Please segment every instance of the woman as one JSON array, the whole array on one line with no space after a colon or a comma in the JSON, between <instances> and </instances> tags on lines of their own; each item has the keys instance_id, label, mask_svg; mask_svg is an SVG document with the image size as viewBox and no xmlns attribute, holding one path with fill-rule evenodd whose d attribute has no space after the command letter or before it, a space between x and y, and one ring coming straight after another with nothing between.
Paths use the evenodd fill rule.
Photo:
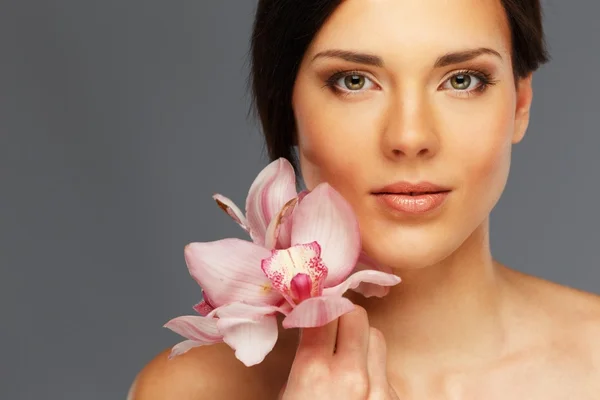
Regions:
<instances>
[{"instance_id":1,"label":"woman","mask_svg":"<svg viewBox=\"0 0 600 400\"><path fill-rule=\"evenodd\" d=\"M252 42L252 74L254 95L272 160L283 156L295 163L294 146L298 153L298 170L309 190L326 180L350 202L359 220L364 250L381 264L392 266L403 281L384 298L350 297L359 308L322 328L305 329L299 341L296 331L283 331L274 350L257 367L245 368L226 345L204 346L167 361L168 350L155 358L139 375L130 395L135 400L166 399L344 399L600 399L600 298L515 271L492 259L489 242L489 215L504 189L509 170L512 146L522 140L529 122L533 72L547 60L538 0L259 0Z\"/></svg>"}]
</instances>

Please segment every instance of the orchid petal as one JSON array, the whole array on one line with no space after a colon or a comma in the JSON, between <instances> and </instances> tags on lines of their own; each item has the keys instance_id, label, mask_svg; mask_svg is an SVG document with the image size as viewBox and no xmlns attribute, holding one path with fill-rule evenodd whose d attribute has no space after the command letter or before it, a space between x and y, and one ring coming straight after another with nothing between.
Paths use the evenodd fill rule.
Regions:
<instances>
[{"instance_id":1,"label":"orchid petal","mask_svg":"<svg viewBox=\"0 0 600 400\"><path fill-rule=\"evenodd\" d=\"M167 359L171 359L177 356L185 353L193 348L201 346L206 345L206 343L199 342L192 340L186 340L177 344L172 348L170 353Z\"/></svg>"},{"instance_id":2,"label":"orchid petal","mask_svg":"<svg viewBox=\"0 0 600 400\"><path fill-rule=\"evenodd\" d=\"M291 312L282 322L283 328L306 328L323 326L344 314L353 310L355 306L351 301L344 297L330 296L321 296L307 299L294 308Z\"/></svg>"},{"instance_id":3,"label":"orchid petal","mask_svg":"<svg viewBox=\"0 0 600 400\"><path fill-rule=\"evenodd\" d=\"M278 233L277 238L277 242L275 248L279 249L283 249L288 248L292 246L291 242L291 238L292 226L293 220L292 215L299 203L309 192L308 190L302 190L293 200L293 207L291 204L289 208L285 208L284 215L280 224L281 226Z\"/></svg>"},{"instance_id":4,"label":"orchid petal","mask_svg":"<svg viewBox=\"0 0 600 400\"><path fill-rule=\"evenodd\" d=\"M286 248L290 247L291 237L291 215L295 208L298 202L298 198L296 196L286 203L282 208L271 220L267 228L265 235L265 246L267 249L282 248Z\"/></svg>"},{"instance_id":5,"label":"orchid petal","mask_svg":"<svg viewBox=\"0 0 600 400\"><path fill-rule=\"evenodd\" d=\"M288 301L285 301L280 307L278 311L283 314L287 316L293 310L294 306Z\"/></svg>"},{"instance_id":6,"label":"orchid petal","mask_svg":"<svg viewBox=\"0 0 600 400\"><path fill-rule=\"evenodd\" d=\"M367 298L370 297L383 297L390 293L390 287L367 282L361 282L356 288L349 288ZM364 252L362 252L357 262L354 272L365 270L375 270L388 273L392 273L392 268L382 265L378 263Z\"/></svg>"},{"instance_id":7,"label":"orchid petal","mask_svg":"<svg viewBox=\"0 0 600 400\"><path fill-rule=\"evenodd\" d=\"M213 318L209 318L200 316L182 316L171 319L163 326L186 338L204 344L208 344L217 343L222 341L222 336L217 328L217 320Z\"/></svg>"},{"instance_id":8,"label":"orchid petal","mask_svg":"<svg viewBox=\"0 0 600 400\"><path fill-rule=\"evenodd\" d=\"M215 308L215 307L208 296L204 290L202 290L202 299L200 302L193 306L193 309L200 314L200 315L205 316L209 315Z\"/></svg>"},{"instance_id":9,"label":"orchid petal","mask_svg":"<svg viewBox=\"0 0 600 400\"><path fill-rule=\"evenodd\" d=\"M310 191L305 189L305 190L300 191L297 196L298 198L298 202L302 201L302 200Z\"/></svg>"},{"instance_id":10,"label":"orchid petal","mask_svg":"<svg viewBox=\"0 0 600 400\"><path fill-rule=\"evenodd\" d=\"M221 318L216 322L219 329L223 334L223 341L229 345L235 352L236 357L247 366L251 366L262 362L266 355L273 349L278 337L278 331L277 320L275 316L265 316L259 319L237 318Z\"/></svg>"},{"instance_id":11,"label":"orchid petal","mask_svg":"<svg viewBox=\"0 0 600 400\"><path fill-rule=\"evenodd\" d=\"M392 286L397 284L402 280L397 276L379 271L369 270L365 270L354 273L343 282L336 286L323 289L323 296L341 296L349 289L355 289L362 283L366 282L372 284L380 286ZM376 296L378 294L372 294Z\"/></svg>"},{"instance_id":12,"label":"orchid petal","mask_svg":"<svg viewBox=\"0 0 600 400\"><path fill-rule=\"evenodd\" d=\"M291 242L292 220L292 215L300 201L310 192L307 190L303 190L293 199L289 201L281 212L283 215L279 224L279 230L275 237L276 243L274 247L265 246L268 248L284 249L292 246ZM267 233L267 239L269 236L269 227ZM291 202L291 204L287 204ZM271 223L273 223L272 219Z\"/></svg>"},{"instance_id":13,"label":"orchid petal","mask_svg":"<svg viewBox=\"0 0 600 400\"><path fill-rule=\"evenodd\" d=\"M214 194L213 198L221 209L226 212L229 216L233 218L235 222L239 224L243 229L247 231L249 230L248 225L246 218L241 210L237 207L233 201L226 197L219 194Z\"/></svg>"},{"instance_id":14,"label":"orchid petal","mask_svg":"<svg viewBox=\"0 0 600 400\"><path fill-rule=\"evenodd\" d=\"M247 366L249 366L260 363L264 358L273 348L278 336L277 320L273 313L283 310L276 306L255 306L243 303L237 302L225 305L217 309L215 315L218 316L217 326L219 330L223 335L223 341L236 351L236 357Z\"/></svg>"},{"instance_id":15,"label":"orchid petal","mask_svg":"<svg viewBox=\"0 0 600 400\"><path fill-rule=\"evenodd\" d=\"M291 241L292 245L317 241L321 247L321 258L328 270L328 275L325 282L325 287L337 285L347 277L355 266L361 250L359 228L358 222L349 203L327 183L321 183L300 201L293 214L293 220Z\"/></svg>"},{"instance_id":16,"label":"orchid petal","mask_svg":"<svg viewBox=\"0 0 600 400\"><path fill-rule=\"evenodd\" d=\"M198 313L203 316L206 316L212 312L215 308L213 304L210 300L208 296L205 291L202 290L202 299L200 302L193 306L193 309Z\"/></svg>"},{"instance_id":17,"label":"orchid petal","mask_svg":"<svg viewBox=\"0 0 600 400\"><path fill-rule=\"evenodd\" d=\"M388 286L383 286L372 283L365 282L361 282L358 286L350 289L366 298L373 297L384 297L388 295L391 288Z\"/></svg>"},{"instance_id":18,"label":"orchid petal","mask_svg":"<svg viewBox=\"0 0 600 400\"><path fill-rule=\"evenodd\" d=\"M297 195L296 190L296 183L294 170L290 162L283 158L281 158L272 162L259 173L250 188L246 202L246 217L251 236L255 244L264 245L266 231L270 221L274 216L286 203Z\"/></svg>"},{"instance_id":19,"label":"orchid petal","mask_svg":"<svg viewBox=\"0 0 600 400\"><path fill-rule=\"evenodd\" d=\"M220 319L229 318L245 318L251 320L257 320L265 316L273 314L277 312L284 312L281 307L273 305L254 305L241 302L234 302L222 306L216 309L215 310L214 315Z\"/></svg>"},{"instance_id":20,"label":"orchid petal","mask_svg":"<svg viewBox=\"0 0 600 400\"><path fill-rule=\"evenodd\" d=\"M186 246L184 251L186 263L190 273L203 290L214 308L231 302L242 301L252 304L276 304L282 300L281 294L271 288L271 283L261 269L261 260L271 257L271 252L250 242L234 238L230 238L211 242L199 243L191 243Z\"/></svg>"},{"instance_id":21,"label":"orchid petal","mask_svg":"<svg viewBox=\"0 0 600 400\"><path fill-rule=\"evenodd\" d=\"M292 301L299 302L299 298L294 298L291 289L291 282L297 274L307 274L312 284L310 292L312 296L320 296L323 287L323 283L327 276L327 269L323 264L320 258L321 249L317 241L312 243L297 245L288 249L280 250L273 250L271 257L264 259L261 266L264 273L270 280L274 288L284 295L289 302L288 297L292 297Z\"/></svg>"},{"instance_id":22,"label":"orchid petal","mask_svg":"<svg viewBox=\"0 0 600 400\"><path fill-rule=\"evenodd\" d=\"M207 316L214 309L204 300L202 300L202 301L193 306L193 308L196 312L202 316Z\"/></svg>"}]
</instances>

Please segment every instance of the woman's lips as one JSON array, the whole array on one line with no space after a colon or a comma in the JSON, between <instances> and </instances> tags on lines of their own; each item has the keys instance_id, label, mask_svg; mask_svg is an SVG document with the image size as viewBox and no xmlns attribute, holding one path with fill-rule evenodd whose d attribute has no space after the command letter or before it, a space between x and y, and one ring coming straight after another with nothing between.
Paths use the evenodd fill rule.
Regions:
<instances>
[{"instance_id":1,"label":"woman's lips","mask_svg":"<svg viewBox=\"0 0 600 400\"><path fill-rule=\"evenodd\" d=\"M423 214L434 210L441 206L444 203L450 192L449 190L431 193L418 193L414 192L410 193L375 193L375 195L380 202L386 206L403 213L412 214Z\"/></svg>"}]
</instances>

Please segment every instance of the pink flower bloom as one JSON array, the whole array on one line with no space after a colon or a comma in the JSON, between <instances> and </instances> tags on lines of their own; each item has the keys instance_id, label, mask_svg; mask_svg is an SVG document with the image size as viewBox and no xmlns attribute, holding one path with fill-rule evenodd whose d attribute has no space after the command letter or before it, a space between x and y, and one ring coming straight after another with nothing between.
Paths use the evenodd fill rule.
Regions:
<instances>
[{"instance_id":1,"label":"pink flower bloom","mask_svg":"<svg viewBox=\"0 0 600 400\"><path fill-rule=\"evenodd\" d=\"M378 270L363 270L350 275L357 265L361 249L358 223L349 204L327 183L320 184L311 192L289 198L287 189L273 192L276 200L269 199L268 191L278 186L286 186L276 173L270 174L263 171L252 186L263 188L254 192L262 205L258 208L256 200L249 200L245 217L229 203L226 208L242 226L249 231L254 243L236 239L227 239L205 243L192 243L185 247L185 258L191 275L204 290L204 300L194 308L202 315L177 317L164 325L188 339L174 347L171 356L181 354L193 347L223 341L236 350L236 357L248 366L260 363L273 348L278 334L275 312L287 315L283 322L284 328L321 326L352 310L354 305L341 295L348 289L357 289L362 283L371 285L371 295L381 295L386 292L376 288L391 286L401 282L397 276ZM282 169L286 162L274 162L266 170L273 171L275 165Z\"/></svg>"},{"instance_id":2,"label":"pink flower bloom","mask_svg":"<svg viewBox=\"0 0 600 400\"><path fill-rule=\"evenodd\" d=\"M242 228L248 232L255 243L270 249L276 248L280 249L289 247L291 242L291 215L300 201L309 193L306 189L296 195L296 181L293 167L284 157L272 162L260 172L252 184L246 199L246 215L238 208L232 200L220 194L214 194L213 198L221 208L237 222ZM381 297L389 293L390 287L365 282L350 288L366 297L376 296ZM380 266L363 252L360 256L355 267L356 271L372 269L391 273L391 268ZM204 292L204 300L193 308L202 315L206 315L213 308Z\"/></svg>"}]
</instances>

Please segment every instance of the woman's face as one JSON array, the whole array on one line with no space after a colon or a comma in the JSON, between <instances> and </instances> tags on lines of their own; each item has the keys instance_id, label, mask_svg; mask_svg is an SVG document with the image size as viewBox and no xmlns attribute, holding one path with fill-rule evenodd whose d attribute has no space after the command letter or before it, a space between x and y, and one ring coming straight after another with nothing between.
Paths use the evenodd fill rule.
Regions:
<instances>
[{"instance_id":1,"label":"woman's face","mask_svg":"<svg viewBox=\"0 0 600 400\"><path fill-rule=\"evenodd\" d=\"M302 175L309 190L324 181L328 182L350 202L359 219L364 250L378 261L394 267L411 268L431 265L448 257L479 229L486 229L489 214L501 195L508 176L512 144L521 140L527 127L531 97L531 79L523 79L515 86L511 61L510 31L504 10L499 0L344 0L321 29L304 56L294 88L293 107L298 129L298 145ZM407 213L383 204L382 187L401 181L414 183L426 181L451 189L441 206L421 214ZM367 57L343 55L340 51L371 55Z\"/></svg>"}]
</instances>

